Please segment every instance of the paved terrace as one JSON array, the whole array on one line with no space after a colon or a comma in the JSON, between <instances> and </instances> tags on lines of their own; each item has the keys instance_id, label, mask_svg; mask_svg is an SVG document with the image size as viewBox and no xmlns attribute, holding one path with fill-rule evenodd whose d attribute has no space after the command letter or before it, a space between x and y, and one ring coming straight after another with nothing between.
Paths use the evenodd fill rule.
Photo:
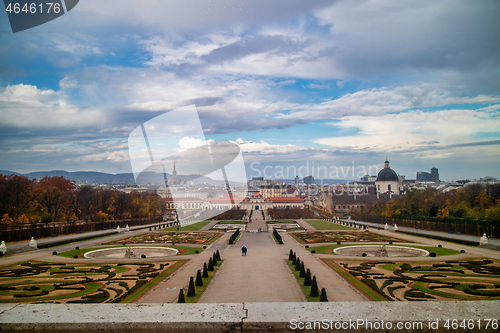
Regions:
<instances>
[{"instance_id":1,"label":"paved terrace","mask_svg":"<svg viewBox=\"0 0 500 333\"><path fill-rule=\"evenodd\" d=\"M191 259L168 279L159 284L150 292L139 299L135 305L117 304L31 304L0 304L0 329L10 331L38 331L91 332L105 330L143 332L152 330L165 332L222 331L253 331L259 329L285 331L291 329L290 320L295 319L303 322L327 319L340 325L349 320L389 321L395 325L398 321L428 324L429 320L440 320L439 330L423 328L414 332L428 332L448 331L442 326L447 319L471 319L498 318L500 314L500 301L468 302L368 302L366 297L318 259L324 255L312 254L286 233L282 233L284 245L276 245L259 211L255 211L247 230L263 229L261 233L245 232L234 246L226 244L231 234L227 233L199 255L171 257L175 260L186 258ZM180 288L186 288L189 281L217 249L224 262L197 304L166 304L176 302ZM291 248L317 278L320 288L326 288L330 303L307 303L285 261ZM0 258L0 265L29 260L53 261L52 250L60 252L71 249L77 245L82 248L94 246L98 243L145 232L141 230L113 236L19 254ZM500 252L450 243L446 247L468 249L462 257L478 256L499 257ZM399 234L396 236L410 241L423 240L413 235ZM470 332L498 331L476 325ZM394 232L372 228L370 232L395 235ZM241 256L241 245L246 245L249 250L247 257ZM74 259L57 257L57 261L74 263ZM426 243L432 245L445 242L425 239ZM298 221L302 225L306 226L305 221ZM386 330L370 330L380 332Z\"/></svg>"}]
</instances>

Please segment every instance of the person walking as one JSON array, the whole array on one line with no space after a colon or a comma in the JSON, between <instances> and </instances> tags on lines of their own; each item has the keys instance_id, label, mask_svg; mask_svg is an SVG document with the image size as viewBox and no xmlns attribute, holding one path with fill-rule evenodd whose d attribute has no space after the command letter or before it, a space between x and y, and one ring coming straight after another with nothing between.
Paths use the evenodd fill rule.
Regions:
<instances>
[{"instance_id":1,"label":"person walking","mask_svg":"<svg viewBox=\"0 0 500 333\"><path fill-rule=\"evenodd\" d=\"M246 246L242 246L242 256L246 256L247 252L247 250Z\"/></svg>"}]
</instances>

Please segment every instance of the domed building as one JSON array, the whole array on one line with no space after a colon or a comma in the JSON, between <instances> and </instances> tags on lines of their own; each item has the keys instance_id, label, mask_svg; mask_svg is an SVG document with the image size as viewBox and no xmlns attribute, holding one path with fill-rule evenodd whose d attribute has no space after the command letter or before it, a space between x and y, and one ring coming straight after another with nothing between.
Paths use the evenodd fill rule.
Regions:
<instances>
[{"instance_id":1,"label":"domed building","mask_svg":"<svg viewBox=\"0 0 500 333\"><path fill-rule=\"evenodd\" d=\"M379 171L377 178L375 182L377 193L383 194L381 193L391 192L395 194L399 194L399 180L398 176L394 170L389 167L389 161L386 159L383 169Z\"/></svg>"}]
</instances>

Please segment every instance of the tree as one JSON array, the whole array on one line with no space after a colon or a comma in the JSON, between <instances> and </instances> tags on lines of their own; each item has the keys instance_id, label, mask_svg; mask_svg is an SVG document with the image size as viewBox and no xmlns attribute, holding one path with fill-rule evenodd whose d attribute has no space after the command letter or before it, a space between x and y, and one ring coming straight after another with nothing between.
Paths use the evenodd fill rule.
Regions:
<instances>
[{"instance_id":1,"label":"tree","mask_svg":"<svg viewBox=\"0 0 500 333\"><path fill-rule=\"evenodd\" d=\"M312 282L310 294L311 297L315 297L319 296L319 292L317 284L316 278L314 275Z\"/></svg>"},{"instance_id":2,"label":"tree","mask_svg":"<svg viewBox=\"0 0 500 333\"><path fill-rule=\"evenodd\" d=\"M211 257L209 258L208 267L208 271L214 271L214 267L213 262Z\"/></svg>"},{"instance_id":3,"label":"tree","mask_svg":"<svg viewBox=\"0 0 500 333\"><path fill-rule=\"evenodd\" d=\"M179 293L178 299L178 303L185 303L185 299L183 289L181 289Z\"/></svg>"},{"instance_id":4,"label":"tree","mask_svg":"<svg viewBox=\"0 0 500 333\"><path fill-rule=\"evenodd\" d=\"M207 264L205 261L203 269L203 277L207 278L208 277L208 273Z\"/></svg>"},{"instance_id":5,"label":"tree","mask_svg":"<svg viewBox=\"0 0 500 333\"><path fill-rule=\"evenodd\" d=\"M58 221L60 216L65 213L66 209L69 205L72 191L75 189L75 181L68 180L61 176L57 177L48 177L48 176L41 179L38 183L38 200L44 208L47 213L53 216L53 222Z\"/></svg>"},{"instance_id":6,"label":"tree","mask_svg":"<svg viewBox=\"0 0 500 333\"><path fill-rule=\"evenodd\" d=\"M305 276L304 282L304 286L311 286L312 283L311 278L311 273L309 269L307 269Z\"/></svg>"},{"instance_id":7,"label":"tree","mask_svg":"<svg viewBox=\"0 0 500 333\"><path fill-rule=\"evenodd\" d=\"M328 300L325 288L322 288L320 296L320 302L328 302Z\"/></svg>"},{"instance_id":8,"label":"tree","mask_svg":"<svg viewBox=\"0 0 500 333\"><path fill-rule=\"evenodd\" d=\"M13 175L8 176L0 175L0 216L4 217L6 213L10 219L15 220L23 214L28 216L39 215L41 211L37 211L37 205L34 201L36 194L36 182L23 176Z\"/></svg>"},{"instance_id":9,"label":"tree","mask_svg":"<svg viewBox=\"0 0 500 333\"><path fill-rule=\"evenodd\" d=\"M194 281L192 276L191 275L190 280L187 295L189 297L194 297L196 295L195 290Z\"/></svg>"},{"instance_id":10,"label":"tree","mask_svg":"<svg viewBox=\"0 0 500 333\"><path fill-rule=\"evenodd\" d=\"M196 286L203 286L203 281L201 273L200 269L199 271L198 269L195 283Z\"/></svg>"}]
</instances>

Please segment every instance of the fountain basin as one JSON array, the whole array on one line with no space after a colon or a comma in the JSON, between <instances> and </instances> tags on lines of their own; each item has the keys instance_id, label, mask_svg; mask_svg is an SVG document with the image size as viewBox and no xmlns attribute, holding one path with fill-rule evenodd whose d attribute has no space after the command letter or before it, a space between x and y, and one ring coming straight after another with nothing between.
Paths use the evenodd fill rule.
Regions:
<instances>
[{"instance_id":1,"label":"fountain basin","mask_svg":"<svg viewBox=\"0 0 500 333\"><path fill-rule=\"evenodd\" d=\"M153 258L173 256L177 255L179 251L176 249L164 247L144 247L138 246L136 247L118 247L112 248L102 249L86 252L83 256L84 258L93 259L113 259L140 258L143 254L148 258ZM127 250L132 251L134 256L127 255Z\"/></svg>"},{"instance_id":2,"label":"fountain basin","mask_svg":"<svg viewBox=\"0 0 500 333\"><path fill-rule=\"evenodd\" d=\"M356 256L362 257L365 252L367 257L424 257L429 255L429 251L422 249L410 247L394 246L383 246L385 249L385 251L381 250L382 245L362 245L358 246L349 246L341 247L334 249L334 253L339 255ZM387 254L385 256L384 252Z\"/></svg>"}]
</instances>

